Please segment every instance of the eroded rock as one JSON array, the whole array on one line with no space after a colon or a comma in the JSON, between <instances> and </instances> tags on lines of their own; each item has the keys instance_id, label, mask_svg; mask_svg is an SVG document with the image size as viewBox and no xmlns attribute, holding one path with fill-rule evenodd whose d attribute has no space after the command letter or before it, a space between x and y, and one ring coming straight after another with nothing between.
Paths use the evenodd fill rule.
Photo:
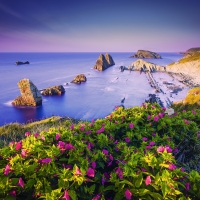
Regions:
<instances>
[{"instance_id":1,"label":"eroded rock","mask_svg":"<svg viewBox=\"0 0 200 200\"><path fill-rule=\"evenodd\" d=\"M87 80L86 76L84 74L80 74L76 76L71 83L81 84L81 82L86 82Z\"/></svg>"},{"instance_id":2,"label":"eroded rock","mask_svg":"<svg viewBox=\"0 0 200 200\"><path fill-rule=\"evenodd\" d=\"M135 54L130 57L137 58L142 58L157 59L161 59L162 57L158 54L157 53L145 50L138 50L136 54Z\"/></svg>"},{"instance_id":3,"label":"eroded rock","mask_svg":"<svg viewBox=\"0 0 200 200\"><path fill-rule=\"evenodd\" d=\"M42 91L42 95L49 96L56 95L60 95L64 93L65 91L64 87L61 85L57 85L59 86L55 86L47 88Z\"/></svg>"}]
</instances>

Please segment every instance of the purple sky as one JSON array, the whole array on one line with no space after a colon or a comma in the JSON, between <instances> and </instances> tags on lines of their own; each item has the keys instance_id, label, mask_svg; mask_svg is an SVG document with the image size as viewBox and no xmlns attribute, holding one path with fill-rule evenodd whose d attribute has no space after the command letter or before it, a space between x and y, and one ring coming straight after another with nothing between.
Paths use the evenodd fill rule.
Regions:
<instances>
[{"instance_id":1,"label":"purple sky","mask_svg":"<svg viewBox=\"0 0 200 200\"><path fill-rule=\"evenodd\" d=\"M143 49L160 52L177 52L186 50L192 47L200 47L200 0L166 0L141 0L80 0L35 0L31 1L25 0L0 0L0 52L134 52L139 49Z\"/></svg>"}]
</instances>

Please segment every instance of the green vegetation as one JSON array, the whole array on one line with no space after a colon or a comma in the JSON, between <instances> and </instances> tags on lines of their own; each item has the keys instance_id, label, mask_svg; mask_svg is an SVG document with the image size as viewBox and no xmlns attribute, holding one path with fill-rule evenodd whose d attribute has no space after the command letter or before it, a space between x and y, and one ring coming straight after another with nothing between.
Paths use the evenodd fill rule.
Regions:
<instances>
[{"instance_id":1,"label":"green vegetation","mask_svg":"<svg viewBox=\"0 0 200 200\"><path fill-rule=\"evenodd\" d=\"M185 53L194 53L200 51L200 47L196 47L198 48L192 48L188 49Z\"/></svg>"},{"instance_id":2,"label":"green vegetation","mask_svg":"<svg viewBox=\"0 0 200 200\"><path fill-rule=\"evenodd\" d=\"M190 90L189 91L186 97L183 101L179 102L173 104L172 106L176 111L189 110L200 109L200 87L195 87L197 88L194 88Z\"/></svg>"},{"instance_id":3,"label":"green vegetation","mask_svg":"<svg viewBox=\"0 0 200 200\"><path fill-rule=\"evenodd\" d=\"M200 150L200 110L179 112L170 117L164 113L165 109L156 104L144 104L140 107L124 109L118 106L115 111L105 118L90 122L82 121L76 124L69 120L62 122L62 125L56 127L52 124L50 129L35 133L35 132L20 133L26 137L18 142L12 142L0 150L0 198L5 199L43 199L54 200L60 199L75 200L79 199L98 200L114 199L118 200L125 199L152 199L159 200L178 199L183 200L196 199L200 199L200 176L199 172Z\"/></svg>"}]
</instances>

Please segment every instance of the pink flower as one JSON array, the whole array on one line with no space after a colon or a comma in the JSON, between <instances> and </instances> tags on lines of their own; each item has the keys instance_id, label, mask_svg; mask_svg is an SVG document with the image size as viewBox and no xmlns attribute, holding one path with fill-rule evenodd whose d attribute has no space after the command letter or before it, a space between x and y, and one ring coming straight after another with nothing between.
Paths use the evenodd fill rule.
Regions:
<instances>
[{"instance_id":1,"label":"pink flower","mask_svg":"<svg viewBox=\"0 0 200 200\"><path fill-rule=\"evenodd\" d=\"M168 168L169 170L173 170L177 168L176 165L175 165L172 163L171 163Z\"/></svg>"},{"instance_id":2,"label":"pink flower","mask_svg":"<svg viewBox=\"0 0 200 200\"><path fill-rule=\"evenodd\" d=\"M161 108L165 111L166 111L166 108L165 107Z\"/></svg>"},{"instance_id":3,"label":"pink flower","mask_svg":"<svg viewBox=\"0 0 200 200\"><path fill-rule=\"evenodd\" d=\"M17 191L13 190L9 192L9 194L16 198L17 194L16 196L16 192Z\"/></svg>"},{"instance_id":4,"label":"pink flower","mask_svg":"<svg viewBox=\"0 0 200 200\"><path fill-rule=\"evenodd\" d=\"M10 166L11 165L7 164L4 171L4 175L8 175L11 171Z\"/></svg>"},{"instance_id":5,"label":"pink flower","mask_svg":"<svg viewBox=\"0 0 200 200\"><path fill-rule=\"evenodd\" d=\"M82 174L79 168L77 166L76 168L75 175L82 175Z\"/></svg>"},{"instance_id":6,"label":"pink flower","mask_svg":"<svg viewBox=\"0 0 200 200\"><path fill-rule=\"evenodd\" d=\"M21 155L23 158L27 156L26 155L28 151L24 149L21 150Z\"/></svg>"},{"instance_id":7,"label":"pink flower","mask_svg":"<svg viewBox=\"0 0 200 200\"><path fill-rule=\"evenodd\" d=\"M70 197L67 190L64 191L64 197L63 195L62 199L69 200L70 200Z\"/></svg>"},{"instance_id":8,"label":"pink flower","mask_svg":"<svg viewBox=\"0 0 200 200\"><path fill-rule=\"evenodd\" d=\"M151 177L149 176L147 176L145 182L146 186L148 186L151 182Z\"/></svg>"},{"instance_id":9,"label":"pink flower","mask_svg":"<svg viewBox=\"0 0 200 200\"><path fill-rule=\"evenodd\" d=\"M120 168L119 166L116 170L116 174L118 175L119 179L123 179L123 172Z\"/></svg>"},{"instance_id":10,"label":"pink flower","mask_svg":"<svg viewBox=\"0 0 200 200\"><path fill-rule=\"evenodd\" d=\"M189 124L189 121L185 119L184 120L185 124Z\"/></svg>"},{"instance_id":11,"label":"pink flower","mask_svg":"<svg viewBox=\"0 0 200 200\"><path fill-rule=\"evenodd\" d=\"M153 141L149 143L150 146L154 146L155 144L155 142Z\"/></svg>"},{"instance_id":12,"label":"pink flower","mask_svg":"<svg viewBox=\"0 0 200 200\"><path fill-rule=\"evenodd\" d=\"M65 142L61 141L59 141L57 147L58 145L58 147L62 153L65 151Z\"/></svg>"},{"instance_id":13,"label":"pink flower","mask_svg":"<svg viewBox=\"0 0 200 200\"><path fill-rule=\"evenodd\" d=\"M134 124L132 123L130 123L129 126L130 129L133 129L134 128Z\"/></svg>"},{"instance_id":14,"label":"pink flower","mask_svg":"<svg viewBox=\"0 0 200 200\"><path fill-rule=\"evenodd\" d=\"M56 140L59 140L60 136L60 134L58 132L56 135Z\"/></svg>"},{"instance_id":15,"label":"pink flower","mask_svg":"<svg viewBox=\"0 0 200 200\"><path fill-rule=\"evenodd\" d=\"M130 142L130 138L126 137L125 139L126 143L129 143Z\"/></svg>"},{"instance_id":16,"label":"pink flower","mask_svg":"<svg viewBox=\"0 0 200 200\"><path fill-rule=\"evenodd\" d=\"M20 150L22 147L22 141L18 142L17 142L16 146L16 150Z\"/></svg>"},{"instance_id":17,"label":"pink flower","mask_svg":"<svg viewBox=\"0 0 200 200\"><path fill-rule=\"evenodd\" d=\"M74 125L73 123L70 127L71 130L74 130Z\"/></svg>"},{"instance_id":18,"label":"pink flower","mask_svg":"<svg viewBox=\"0 0 200 200\"><path fill-rule=\"evenodd\" d=\"M147 118L149 121L151 119L151 115L148 115Z\"/></svg>"},{"instance_id":19,"label":"pink flower","mask_svg":"<svg viewBox=\"0 0 200 200\"><path fill-rule=\"evenodd\" d=\"M146 146L146 149L151 149L151 146Z\"/></svg>"},{"instance_id":20,"label":"pink flower","mask_svg":"<svg viewBox=\"0 0 200 200\"><path fill-rule=\"evenodd\" d=\"M163 146L159 146L157 149L158 154L159 153L163 153L165 149Z\"/></svg>"},{"instance_id":21,"label":"pink flower","mask_svg":"<svg viewBox=\"0 0 200 200\"><path fill-rule=\"evenodd\" d=\"M46 163L47 164L51 162L53 160L50 158L46 158L38 160L39 163Z\"/></svg>"},{"instance_id":22,"label":"pink flower","mask_svg":"<svg viewBox=\"0 0 200 200\"><path fill-rule=\"evenodd\" d=\"M104 149L103 148L102 152L104 155L108 155L108 151Z\"/></svg>"},{"instance_id":23,"label":"pink flower","mask_svg":"<svg viewBox=\"0 0 200 200\"><path fill-rule=\"evenodd\" d=\"M104 130L104 127L101 127L100 129L95 132L98 134L99 134L103 132L104 132L105 128Z\"/></svg>"},{"instance_id":24,"label":"pink flower","mask_svg":"<svg viewBox=\"0 0 200 200\"><path fill-rule=\"evenodd\" d=\"M126 189L125 194L125 196L127 200L131 200L132 194L130 191L131 190Z\"/></svg>"},{"instance_id":25,"label":"pink flower","mask_svg":"<svg viewBox=\"0 0 200 200\"><path fill-rule=\"evenodd\" d=\"M186 112L186 110L184 110L181 112Z\"/></svg>"},{"instance_id":26,"label":"pink flower","mask_svg":"<svg viewBox=\"0 0 200 200\"><path fill-rule=\"evenodd\" d=\"M143 141L147 141L149 139L145 137L142 138Z\"/></svg>"},{"instance_id":27,"label":"pink flower","mask_svg":"<svg viewBox=\"0 0 200 200\"><path fill-rule=\"evenodd\" d=\"M196 114L196 113L193 109L192 112L195 116Z\"/></svg>"},{"instance_id":28,"label":"pink flower","mask_svg":"<svg viewBox=\"0 0 200 200\"><path fill-rule=\"evenodd\" d=\"M190 183L188 181L185 185L187 191L191 190L190 189Z\"/></svg>"},{"instance_id":29,"label":"pink flower","mask_svg":"<svg viewBox=\"0 0 200 200\"><path fill-rule=\"evenodd\" d=\"M200 137L200 133L198 133L197 136Z\"/></svg>"},{"instance_id":30,"label":"pink flower","mask_svg":"<svg viewBox=\"0 0 200 200\"><path fill-rule=\"evenodd\" d=\"M172 153L172 150L168 145L165 149L167 152L168 153Z\"/></svg>"},{"instance_id":31,"label":"pink flower","mask_svg":"<svg viewBox=\"0 0 200 200\"><path fill-rule=\"evenodd\" d=\"M35 133L34 136L36 139L39 135L39 133Z\"/></svg>"},{"instance_id":32,"label":"pink flower","mask_svg":"<svg viewBox=\"0 0 200 200\"><path fill-rule=\"evenodd\" d=\"M101 196L100 195L99 193L98 195L91 199L94 200L99 200Z\"/></svg>"},{"instance_id":33,"label":"pink flower","mask_svg":"<svg viewBox=\"0 0 200 200\"><path fill-rule=\"evenodd\" d=\"M24 187L24 182L22 178L20 176L18 183L18 185L22 187L23 189Z\"/></svg>"},{"instance_id":34,"label":"pink flower","mask_svg":"<svg viewBox=\"0 0 200 200\"><path fill-rule=\"evenodd\" d=\"M73 145L69 143L70 144L66 144L65 148L66 150L70 150L75 149Z\"/></svg>"},{"instance_id":35,"label":"pink flower","mask_svg":"<svg viewBox=\"0 0 200 200\"><path fill-rule=\"evenodd\" d=\"M43 134L41 137L41 140L45 141L45 138Z\"/></svg>"},{"instance_id":36,"label":"pink flower","mask_svg":"<svg viewBox=\"0 0 200 200\"><path fill-rule=\"evenodd\" d=\"M87 173L86 171L86 175L90 177L94 177L95 176L95 172L92 168L88 168Z\"/></svg>"},{"instance_id":37,"label":"pink flower","mask_svg":"<svg viewBox=\"0 0 200 200\"><path fill-rule=\"evenodd\" d=\"M26 137L30 136L30 132L26 132L25 135Z\"/></svg>"},{"instance_id":38,"label":"pink flower","mask_svg":"<svg viewBox=\"0 0 200 200\"><path fill-rule=\"evenodd\" d=\"M155 116L154 119L155 123L156 122L159 120L159 116Z\"/></svg>"},{"instance_id":39,"label":"pink flower","mask_svg":"<svg viewBox=\"0 0 200 200\"><path fill-rule=\"evenodd\" d=\"M94 170L96 167L96 162L92 162L92 164L91 165Z\"/></svg>"}]
</instances>

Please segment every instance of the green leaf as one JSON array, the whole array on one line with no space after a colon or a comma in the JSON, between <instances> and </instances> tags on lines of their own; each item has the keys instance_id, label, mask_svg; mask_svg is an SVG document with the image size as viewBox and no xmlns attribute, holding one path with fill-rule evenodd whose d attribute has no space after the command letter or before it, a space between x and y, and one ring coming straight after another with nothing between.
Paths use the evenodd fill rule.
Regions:
<instances>
[{"instance_id":1,"label":"green leaf","mask_svg":"<svg viewBox=\"0 0 200 200\"><path fill-rule=\"evenodd\" d=\"M163 198L159 193L151 192L150 194L154 199L158 200L162 200Z\"/></svg>"},{"instance_id":2,"label":"green leaf","mask_svg":"<svg viewBox=\"0 0 200 200\"><path fill-rule=\"evenodd\" d=\"M164 182L162 183L161 184L161 188L163 195L164 198L166 196L170 189L170 187Z\"/></svg>"},{"instance_id":3,"label":"green leaf","mask_svg":"<svg viewBox=\"0 0 200 200\"><path fill-rule=\"evenodd\" d=\"M150 191L146 189L139 189L138 192L139 190L139 195L142 196L143 196L149 193Z\"/></svg>"},{"instance_id":4,"label":"green leaf","mask_svg":"<svg viewBox=\"0 0 200 200\"><path fill-rule=\"evenodd\" d=\"M143 180L143 174L141 172L137 178L136 183L135 181L135 185L138 189L141 185Z\"/></svg>"},{"instance_id":5,"label":"green leaf","mask_svg":"<svg viewBox=\"0 0 200 200\"><path fill-rule=\"evenodd\" d=\"M70 198L71 196L72 200L77 200L78 199L75 191L74 190L70 190L68 191Z\"/></svg>"},{"instance_id":6,"label":"green leaf","mask_svg":"<svg viewBox=\"0 0 200 200\"><path fill-rule=\"evenodd\" d=\"M103 162L98 162L99 165L103 170L105 166Z\"/></svg>"}]
</instances>

